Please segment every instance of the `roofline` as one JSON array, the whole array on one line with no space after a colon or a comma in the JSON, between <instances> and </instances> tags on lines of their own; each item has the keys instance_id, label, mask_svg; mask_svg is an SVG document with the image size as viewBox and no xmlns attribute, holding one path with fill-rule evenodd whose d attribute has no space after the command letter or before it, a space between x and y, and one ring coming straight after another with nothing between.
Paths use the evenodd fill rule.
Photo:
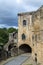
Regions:
<instances>
[{"instance_id":1,"label":"roofline","mask_svg":"<svg viewBox=\"0 0 43 65\"><path fill-rule=\"evenodd\" d=\"M40 11L43 6L43 5L41 6L36 10L39 11Z\"/></svg>"},{"instance_id":2,"label":"roofline","mask_svg":"<svg viewBox=\"0 0 43 65\"><path fill-rule=\"evenodd\" d=\"M29 12L18 13L18 16L27 15L31 14L29 15L31 15L37 11L40 10L41 7L43 7L43 5L35 11Z\"/></svg>"},{"instance_id":3,"label":"roofline","mask_svg":"<svg viewBox=\"0 0 43 65\"><path fill-rule=\"evenodd\" d=\"M28 14L32 15L32 13L34 13L37 11L33 11L31 12L26 12L18 13L18 16L26 15L30 15Z\"/></svg>"}]
</instances>

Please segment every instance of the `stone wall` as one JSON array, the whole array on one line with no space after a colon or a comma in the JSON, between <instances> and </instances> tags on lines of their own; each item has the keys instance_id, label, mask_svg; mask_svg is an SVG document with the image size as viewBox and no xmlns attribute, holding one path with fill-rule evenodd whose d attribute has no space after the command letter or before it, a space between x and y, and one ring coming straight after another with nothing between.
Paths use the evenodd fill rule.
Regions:
<instances>
[{"instance_id":1,"label":"stone wall","mask_svg":"<svg viewBox=\"0 0 43 65\"><path fill-rule=\"evenodd\" d=\"M32 26L31 22L32 23L31 19L32 21L31 17L32 19L32 15L21 15L23 16L18 16L18 47L22 44L27 44L31 46L31 42L30 44L31 40L31 30L30 32L31 29L31 24ZM23 32L26 36L26 40L24 41L22 40L22 36ZM23 26L23 20L26 20L26 26Z\"/></svg>"},{"instance_id":2,"label":"stone wall","mask_svg":"<svg viewBox=\"0 0 43 65\"><path fill-rule=\"evenodd\" d=\"M33 59L35 60L35 56L37 58L37 63L40 63L43 64L43 7L42 7L36 11L36 12L34 13L33 22L34 24L33 24L33 28L34 28L34 35L37 35L37 41L34 41L35 44L34 44L34 46L33 46L33 53L32 53ZM40 36L38 37L38 36ZM39 38L40 37L40 39ZM35 55L35 54L37 54ZM36 55L37 55L37 56Z\"/></svg>"},{"instance_id":3,"label":"stone wall","mask_svg":"<svg viewBox=\"0 0 43 65\"><path fill-rule=\"evenodd\" d=\"M39 63L43 64L43 31L42 33L43 29L43 6L41 7L37 10L38 11L32 12L22 13L18 14L18 46L17 44L18 47L23 44L25 44L29 45L32 49L32 56L35 61L35 56L37 59L37 63ZM25 39L23 42L22 37L23 32L26 36L26 41ZM26 22L26 26L23 26L23 20L26 20L27 24ZM34 39L31 38L34 36Z\"/></svg>"}]
</instances>

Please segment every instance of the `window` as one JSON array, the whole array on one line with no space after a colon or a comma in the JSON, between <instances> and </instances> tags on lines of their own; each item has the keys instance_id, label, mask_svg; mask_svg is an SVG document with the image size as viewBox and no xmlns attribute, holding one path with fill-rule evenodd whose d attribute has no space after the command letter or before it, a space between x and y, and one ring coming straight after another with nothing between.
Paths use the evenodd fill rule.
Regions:
<instances>
[{"instance_id":1,"label":"window","mask_svg":"<svg viewBox=\"0 0 43 65\"><path fill-rule=\"evenodd\" d=\"M26 38L25 34L22 34L22 40L25 40Z\"/></svg>"},{"instance_id":2,"label":"window","mask_svg":"<svg viewBox=\"0 0 43 65\"><path fill-rule=\"evenodd\" d=\"M35 53L35 56L37 56L37 53Z\"/></svg>"},{"instance_id":3,"label":"window","mask_svg":"<svg viewBox=\"0 0 43 65\"><path fill-rule=\"evenodd\" d=\"M34 36L33 34L32 39L34 42Z\"/></svg>"},{"instance_id":4,"label":"window","mask_svg":"<svg viewBox=\"0 0 43 65\"><path fill-rule=\"evenodd\" d=\"M32 42L34 47L34 34L32 37Z\"/></svg>"},{"instance_id":5,"label":"window","mask_svg":"<svg viewBox=\"0 0 43 65\"><path fill-rule=\"evenodd\" d=\"M23 20L23 26L27 25L26 24L26 20Z\"/></svg>"},{"instance_id":6,"label":"window","mask_svg":"<svg viewBox=\"0 0 43 65\"><path fill-rule=\"evenodd\" d=\"M35 41L37 41L37 33L35 36Z\"/></svg>"}]
</instances>

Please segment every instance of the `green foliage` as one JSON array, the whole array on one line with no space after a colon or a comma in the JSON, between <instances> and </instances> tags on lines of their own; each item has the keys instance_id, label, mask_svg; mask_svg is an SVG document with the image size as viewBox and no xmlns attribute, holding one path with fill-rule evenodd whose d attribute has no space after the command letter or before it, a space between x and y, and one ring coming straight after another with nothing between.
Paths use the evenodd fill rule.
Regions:
<instances>
[{"instance_id":1,"label":"green foliage","mask_svg":"<svg viewBox=\"0 0 43 65\"><path fill-rule=\"evenodd\" d=\"M18 30L12 27L8 29L8 33L17 32Z\"/></svg>"},{"instance_id":2,"label":"green foliage","mask_svg":"<svg viewBox=\"0 0 43 65\"><path fill-rule=\"evenodd\" d=\"M0 29L0 43L3 43L4 44L8 42L8 34L4 29Z\"/></svg>"},{"instance_id":3,"label":"green foliage","mask_svg":"<svg viewBox=\"0 0 43 65\"><path fill-rule=\"evenodd\" d=\"M0 45L3 41L3 38L1 36L0 39Z\"/></svg>"},{"instance_id":4,"label":"green foliage","mask_svg":"<svg viewBox=\"0 0 43 65\"><path fill-rule=\"evenodd\" d=\"M16 32L18 32L18 29L12 28L6 29L8 28L0 28L0 44L3 43L3 45L7 43L9 38L9 33Z\"/></svg>"}]
</instances>

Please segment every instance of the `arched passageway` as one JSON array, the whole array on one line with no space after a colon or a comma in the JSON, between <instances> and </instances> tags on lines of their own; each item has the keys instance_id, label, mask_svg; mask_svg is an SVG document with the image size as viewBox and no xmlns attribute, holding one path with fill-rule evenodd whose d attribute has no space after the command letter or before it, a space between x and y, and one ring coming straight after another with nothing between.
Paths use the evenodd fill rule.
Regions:
<instances>
[{"instance_id":1,"label":"arched passageway","mask_svg":"<svg viewBox=\"0 0 43 65\"><path fill-rule=\"evenodd\" d=\"M25 44L22 44L19 48L19 50L23 51L25 53L32 53L32 49L29 45Z\"/></svg>"},{"instance_id":2,"label":"arched passageway","mask_svg":"<svg viewBox=\"0 0 43 65\"><path fill-rule=\"evenodd\" d=\"M12 50L10 49L13 48L13 44L10 44L8 47L8 51Z\"/></svg>"}]
</instances>

